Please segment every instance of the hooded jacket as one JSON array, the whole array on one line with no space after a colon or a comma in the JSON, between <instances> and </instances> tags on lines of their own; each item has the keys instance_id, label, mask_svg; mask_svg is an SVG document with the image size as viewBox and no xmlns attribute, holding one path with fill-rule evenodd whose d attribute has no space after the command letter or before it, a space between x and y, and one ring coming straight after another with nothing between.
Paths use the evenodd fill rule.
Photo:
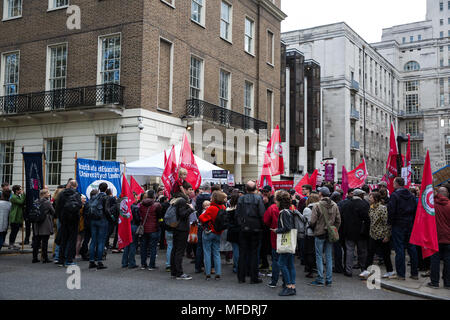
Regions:
<instances>
[{"instance_id":1,"label":"hooded jacket","mask_svg":"<svg viewBox=\"0 0 450 320\"><path fill-rule=\"evenodd\" d=\"M9 218L9 223L13 223L22 224L23 222L23 214L26 198L25 194L19 195L13 194L10 199L11 205L12 203Z\"/></svg>"},{"instance_id":2,"label":"hooded jacket","mask_svg":"<svg viewBox=\"0 0 450 320\"><path fill-rule=\"evenodd\" d=\"M450 244L450 200L444 196L438 194L434 199L435 209L436 225L437 229L438 241L439 244Z\"/></svg>"},{"instance_id":3,"label":"hooded jacket","mask_svg":"<svg viewBox=\"0 0 450 320\"><path fill-rule=\"evenodd\" d=\"M280 211L277 205L276 204L272 204L266 211L264 214L263 220L265 225L271 229L277 229L278 227L278 218L279 220ZM276 233L272 232L270 232L271 242L272 249L276 249L276 237L277 239Z\"/></svg>"},{"instance_id":4,"label":"hooded jacket","mask_svg":"<svg viewBox=\"0 0 450 320\"><path fill-rule=\"evenodd\" d=\"M369 233L370 222L369 213L370 207L368 203L363 199L355 195L351 200L346 203L342 208L342 216L341 214L342 222L342 235L345 240L358 241L369 237Z\"/></svg>"},{"instance_id":5,"label":"hooded jacket","mask_svg":"<svg viewBox=\"0 0 450 320\"><path fill-rule=\"evenodd\" d=\"M189 205L187 201L182 197L178 197L180 198L173 198L170 202L171 205L175 205L177 209L177 216L179 220L179 224L178 225L174 230L175 231L185 232L189 232L190 228L189 218L190 214L195 211L189 206Z\"/></svg>"},{"instance_id":6,"label":"hooded jacket","mask_svg":"<svg viewBox=\"0 0 450 320\"><path fill-rule=\"evenodd\" d=\"M388 223L392 226L400 227L405 228L412 228L414 222L417 205L416 199L407 189L403 188L397 188L392 194L390 198L387 206L388 210Z\"/></svg>"},{"instance_id":7,"label":"hooded jacket","mask_svg":"<svg viewBox=\"0 0 450 320\"><path fill-rule=\"evenodd\" d=\"M324 214L320 212L320 208L319 204L323 206L328 210L328 214L329 224L335 226L338 230L341 223L341 218L338 207L336 204L327 197L325 197L318 203L312 208L312 212L310 221L310 225L314 232L314 236L316 237L325 235L327 232L327 226Z\"/></svg>"},{"instance_id":8,"label":"hooded jacket","mask_svg":"<svg viewBox=\"0 0 450 320\"><path fill-rule=\"evenodd\" d=\"M61 223L73 225L78 225L80 218L80 213L79 211L82 207L81 196L78 191L72 188L67 188L59 193L55 213L56 211L56 217L60 219ZM64 207L70 196L74 194L78 194L79 198L79 209L74 212L65 212Z\"/></svg>"},{"instance_id":9,"label":"hooded jacket","mask_svg":"<svg viewBox=\"0 0 450 320\"><path fill-rule=\"evenodd\" d=\"M159 225L158 221L161 217L161 212L162 212L160 203L155 201L155 199L146 198L142 202L139 211L140 219L143 224L145 220L144 229L144 233L151 233L159 231ZM148 215L146 221L145 218L148 211Z\"/></svg>"}]
</instances>

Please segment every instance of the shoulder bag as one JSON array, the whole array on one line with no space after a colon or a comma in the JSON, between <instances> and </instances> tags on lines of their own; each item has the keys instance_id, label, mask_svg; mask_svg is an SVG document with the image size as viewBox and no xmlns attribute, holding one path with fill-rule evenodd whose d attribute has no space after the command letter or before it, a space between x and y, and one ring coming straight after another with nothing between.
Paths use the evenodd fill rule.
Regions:
<instances>
[{"instance_id":1,"label":"shoulder bag","mask_svg":"<svg viewBox=\"0 0 450 320\"><path fill-rule=\"evenodd\" d=\"M339 235L338 231L336 227L332 225L330 225L329 221L328 210L325 208L319 203L318 205L322 214L324 214L324 218L327 226L328 240L330 243L334 243L338 241L339 239Z\"/></svg>"},{"instance_id":2,"label":"shoulder bag","mask_svg":"<svg viewBox=\"0 0 450 320\"><path fill-rule=\"evenodd\" d=\"M147 209L146 215L144 219L144 222L140 224L136 230L135 234L138 236L143 236L144 234L144 226L146 222L151 206Z\"/></svg>"},{"instance_id":3,"label":"shoulder bag","mask_svg":"<svg viewBox=\"0 0 450 320\"><path fill-rule=\"evenodd\" d=\"M295 254L297 242L297 229L292 229L288 232L284 233L277 233L277 253L280 254L286 253ZM283 221L282 217L280 212L279 220L281 218L280 222L283 229L284 228ZM295 218L292 216L291 214L291 218Z\"/></svg>"}]
</instances>

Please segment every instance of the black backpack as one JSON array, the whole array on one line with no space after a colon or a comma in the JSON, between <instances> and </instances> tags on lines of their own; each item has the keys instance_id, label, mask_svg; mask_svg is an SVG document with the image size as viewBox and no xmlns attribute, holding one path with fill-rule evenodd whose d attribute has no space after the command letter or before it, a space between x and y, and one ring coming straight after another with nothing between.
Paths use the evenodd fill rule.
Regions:
<instances>
[{"instance_id":1,"label":"black backpack","mask_svg":"<svg viewBox=\"0 0 450 320\"><path fill-rule=\"evenodd\" d=\"M241 228L241 231L248 232L259 232L263 231L263 224L262 219L258 212L258 197L253 197L249 198L243 195L243 200L239 199L243 208L242 213L239 217L240 224Z\"/></svg>"},{"instance_id":2,"label":"black backpack","mask_svg":"<svg viewBox=\"0 0 450 320\"><path fill-rule=\"evenodd\" d=\"M32 203L31 209L29 213L29 220L31 223L35 223L39 224L45 221L46 215L44 212L42 212L40 205L40 201L41 200L37 199Z\"/></svg>"},{"instance_id":3,"label":"black backpack","mask_svg":"<svg viewBox=\"0 0 450 320\"><path fill-rule=\"evenodd\" d=\"M64 204L64 210L65 212L74 213L78 213L82 206L81 200L81 196L78 192L74 192L69 195L68 195Z\"/></svg>"},{"instance_id":4,"label":"black backpack","mask_svg":"<svg viewBox=\"0 0 450 320\"><path fill-rule=\"evenodd\" d=\"M99 193L89 200L89 208L88 215L89 219L94 220L100 220L104 217L103 210L103 196L106 194Z\"/></svg>"},{"instance_id":5,"label":"black backpack","mask_svg":"<svg viewBox=\"0 0 450 320\"><path fill-rule=\"evenodd\" d=\"M231 224L230 217L230 215L225 211L227 210L219 209L215 220L213 225L216 232L220 232L225 230L229 228Z\"/></svg>"}]
</instances>

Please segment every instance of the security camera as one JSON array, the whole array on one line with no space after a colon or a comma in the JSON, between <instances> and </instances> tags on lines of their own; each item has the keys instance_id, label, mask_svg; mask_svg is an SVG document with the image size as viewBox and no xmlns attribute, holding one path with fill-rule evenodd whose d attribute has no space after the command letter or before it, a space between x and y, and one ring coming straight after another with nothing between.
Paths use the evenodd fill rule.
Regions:
<instances>
[{"instance_id":1,"label":"security camera","mask_svg":"<svg viewBox=\"0 0 450 320\"><path fill-rule=\"evenodd\" d=\"M142 122L141 121L138 125L138 129L141 130L145 129L144 128L144 126Z\"/></svg>"}]
</instances>

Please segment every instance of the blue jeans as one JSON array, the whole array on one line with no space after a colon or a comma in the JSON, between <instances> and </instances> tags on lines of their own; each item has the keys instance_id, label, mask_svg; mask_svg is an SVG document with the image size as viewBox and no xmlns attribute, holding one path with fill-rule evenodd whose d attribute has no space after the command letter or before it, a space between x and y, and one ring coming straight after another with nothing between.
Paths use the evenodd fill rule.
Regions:
<instances>
[{"instance_id":1,"label":"blue jeans","mask_svg":"<svg viewBox=\"0 0 450 320\"><path fill-rule=\"evenodd\" d=\"M59 260L59 252L60 246L56 244L55 245L55 255L54 260ZM60 232L60 221L61 220L57 219L57 232Z\"/></svg>"},{"instance_id":2,"label":"blue jeans","mask_svg":"<svg viewBox=\"0 0 450 320\"><path fill-rule=\"evenodd\" d=\"M202 242L203 228L200 224L198 227L198 232L197 237L198 235L198 240L195 258L195 269L196 271L200 271L201 270L204 258L203 246Z\"/></svg>"},{"instance_id":3,"label":"blue jeans","mask_svg":"<svg viewBox=\"0 0 450 320\"><path fill-rule=\"evenodd\" d=\"M167 245L166 256L166 267L170 267L170 261L171 253L173 245L173 232L171 231L165 231L165 236Z\"/></svg>"},{"instance_id":4,"label":"blue jeans","mask_svg":"<svg viewBox=\"0 0 450 320\"><path fill-rule=\"evenodd\" d=\"M406 270L405 261L405 248L406 248L410 257L411 263L411 276L418 276L418 257L415 245L409 244L409 240L411 235L411 229L404 227L392 226L392 236L393 246L396 254L395 257L395 264L397 275L400 277L405 277Z\"/></svg>"},{"instance_id":5,"label":"blue jeans","mask_svg":"<svg viewBox=\"0 0 450 320\"><path fill-rule=\"evenodd\" d=\"M275 284L278 282L280 273L280 269L279 260L280 256L276 251L276 249L272 249L272 277L271 279L273 284Z\"/></svg>"},{"instance_id":6,"label":"blue jeans","mask_svg":"<svg viewBox=\"0 0 450 320\"><path fill-rule=\"evenodd\" d=\"M211 259L215 260L214 261L215 273L217 275L221 275L221 268L220 245L220 235L212 233L206 234L204 231L203 236L203 249L204 255L205 275L211 275Z\"/></svg>"},{"instance_id":7,"label":"blue jeans","mask_svg":"<svg viewBox=\"0 0 450 320\"><path fill-rule=\"evenodd\" d=\"M284 281L285 281L286 285L295 285L296 271L295 272L294 259L294 254L286 253L282 253L284 254L279 254L279 259L278 261L279 267L282 273ZM272 276L273 274L273 268L272 270Z\"/></svg>"},{"instance_id":8,"label":"blue jeans","mask_svg":"<svg viewBox=\"0 0 450 320\"><path fill-rule=\"evenodd\" d=\"M100 220L91 220L91 232L90 255L90 262L102 261L105 244L106 236L108 229L108 222L105 218Z\"/></svg>"},{"instance_id":9,"label":"blue jeans","mask_svg":"<svg viewBox=\"0 0 450 320\"><path fill-rule=\"evenodd\" d=\"M6 233L8 232L0 232L0 251L2 247L5 239L6 237Z\"/></svg>"},{"instance_id":10,"label":"blue jeans","mask_svg":"<svg viewBox=\"0 0 450 320\"><path fill-rule=\"evenodd\" d=\"M440 279L440 260L442 259L444 263L443 275L444 283L444 287L450 288L450 244L439 244L439 252L435 253L431 258L431 266L430 268L431 274L430 276L432 284L439 285Z\"/></svg>"},{"instance_id":11,"label":"blue jeans","mask_svg":"<svg viewBox=\"0 0 450 320\"><path fill-rule=\"evenodd\" d=\"M135 235L136 229L137 231L137 226L133 224L131 224L132 239L132 243L131 243L124 249L122 259L122 267L132 267L136 266L135 256L136 252L137 240L138 237Z\"/></svg>"},{"instance_id":12,"label":"blue jeans","mask_svg":"<svg viewBox=\"0 0 450 320\"><path fill-rule=\"evenodd\" d=\"M149 267L151 268L155 268L156 257L158 240L159 240L160 236L160 231L156 231L158 232L148 233L144 233L144 234L141 238L141 266L147 266L147 258L148 248L150 248L150 260Z\"/></svg>"},{"instance_id":13,"label":"blue jeans","mask_svg":"<svg viewBox=\"0 0 450 320\"><path fill-rule=\"evenodd\" d=\"M232 242L233 256L233 272L236 273L237 273L238 268L239 254L239 244L237 243Z\"/></svg>"},{"instance_id":14,"label":"blue jeans","mask_svg":"<svg viewBox=\"0 0 450 320\"><path fill-rule=\"evenodd\" d=\"M325 248L326 266L326 282L331 283L332 281L332 271L333 265L332 254L332 250L333 244L326 239L320 239L316 237L315 239L315 243L316 265L318 274L316 280L316 281L320 283L324 283L323 262L323 253Z\"/></svg>"}]
</instances>

